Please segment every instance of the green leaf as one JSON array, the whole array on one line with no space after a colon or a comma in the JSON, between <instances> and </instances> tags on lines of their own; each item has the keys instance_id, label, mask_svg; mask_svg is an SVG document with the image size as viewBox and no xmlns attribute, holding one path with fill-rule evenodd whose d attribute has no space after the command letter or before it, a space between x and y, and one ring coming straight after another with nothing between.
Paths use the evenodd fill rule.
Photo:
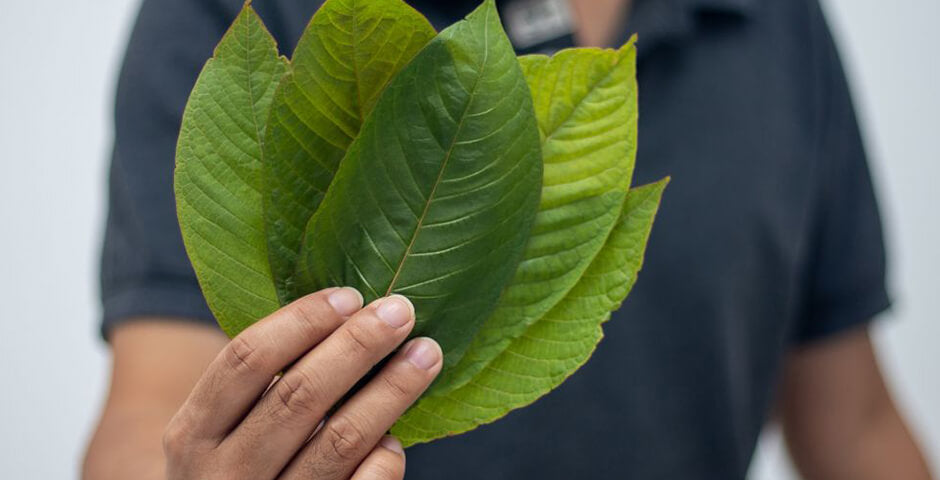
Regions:
<instances>
[{"instance_id":1,"label":"green leaf","mask_svg":"<svg viewBox=\"0 0 940 480\"><path fill-rule=\"evenodd\" d=\"M480 373L458 389L439 395L425 395L393 426L391 433L400 439L406 446L464 432L502 417L511 410L530 404L560 384L586 362L603 336L601 326L619 306L632 288L642 264L645 247L667 178L656 183L631 190L618 221L602 249L575 286L549 313L530 326Z\"/></svg>"},{"instance_id":2,"label":"green leaf","mask_svg":"<svg viewBox=\"0 0 940 480\"><path fill-rule=\"evenodd\" d=\"M335 285L350 285L361 290L368 301L394 292L408 296L416 306L417 320L413 335L431 336L440 343L445 353L445 368L454 364L495 306L500 293L518 265L531 229L540 197L542 172L538 130L531 95L511 45L500 25L493 0L488 0L465 19L442 32L389 84L349 150L318 211L307 226L299 272L305 292Z\"/></svg>"},{"instance_id":3,"label":"green leaf","mask_svg":"<svg viewBox=\"0 0 940 480\"><path fill-rule=\"evenodd\" d=\"M572 49L553 56L516 57L498 19L494 0L488 0L464 20L437 35L423 17L399 0L327 0L311 21L289 63L278 56L275 42L247 3L198 79L185 113L177 153L176 191L183 238L206 297L224 330L231 336L301 294L341 284L358 288L368 301L393 293L405 294L416 304L417 323L412 336L433 336L445 349L444 369L437 383L392 429L407 445L466 431L532 402L561 383L589 358L602 335L601 325L626 297L640 268L646 243L666 181L630 190L636 147L637 105L633 40L619 50Z\"/></svg>"},{"instance_id":4,"label":"green leaf","mask_svg":"<svg viewBox=\"0 0 940 480\"><path fill-rule=\"evenodd\" d=\"M292 279L306 224L316 210L352 140L357 136L363 122L387 84L436 33L424 17L400 0L327 0L317 12L296 45L289 70L277 89L265 137L265 217L270 261L281 304L287 304L302 294L293 288Z\"/></svg>"},{"instance_id":5,"label":"green leaf","mask_svg":"<svg viewBox=\"0 0 940 480\"><path fill-rule=\"evenodd\" d=\"M231 336L278 308L265 242L261 189L261 167L264 161L261 141L270 103L277 84L284 72L286 61L278 56L275 42L247 2L201 72L184 112L176 157L175 187L178 213L185 245L208 303L223 329Z\"/></svg>"},{"instance_id":6,"label":"green leaf","mask_svg":"<svg viewBox=\"0 0 940 480\"><path fill-rule=\"evenodd\" d=\"M632 41L617 50L583 49L563 50L552 57L527 55L520 60L532 93L541 136L544 167L544 182L539 210L523 259L502 296L492 317L488 319L457 366L443 373L431 389L431 393L440 393L460 387L481 370L534 322L541 318L567 294L595 258L618 219L630 183L636 151L637 112L637 87L635 77L635 49Z\"/></svg>"}]
</instances>

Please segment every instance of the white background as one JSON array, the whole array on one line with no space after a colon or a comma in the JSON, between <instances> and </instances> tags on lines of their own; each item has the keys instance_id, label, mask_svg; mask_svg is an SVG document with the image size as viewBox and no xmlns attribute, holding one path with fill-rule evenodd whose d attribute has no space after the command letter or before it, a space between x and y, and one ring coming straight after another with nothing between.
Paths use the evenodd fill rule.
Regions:
<instances>
[{"instance_id":1,"label":"white background","mask_svg":"<svg viewBox=\"0 0 940 480\"><path fill-rule=\"evenodd\" d=\"M0 390L0 477L15 479L75 479L84 444L106 387L107 351L97 335L97 259L101 233L115 70L137 5L134 0L0 0L0 163ZM940 223L936 209L940 206L940 121L936 120L940 107L940 0L826 0L826 6L844 54L867 137L887 227L891 261L891 280L897 305L876 330L888 379L934 465L940 464L940 326L936 321L940 307L936 275L940 268ZM754 480L793 479L777 435L767 434L751 472Z\"/></svg>"}]
</instances>

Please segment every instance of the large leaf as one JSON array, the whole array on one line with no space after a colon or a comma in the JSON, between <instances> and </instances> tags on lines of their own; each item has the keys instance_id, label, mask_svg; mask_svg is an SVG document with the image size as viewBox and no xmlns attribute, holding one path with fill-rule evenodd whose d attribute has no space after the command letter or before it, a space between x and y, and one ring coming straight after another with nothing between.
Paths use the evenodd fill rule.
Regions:
<instances>
[{"instance_id":1,"label":"large leaf","mask_svg":"<svg viewBox=\"0 0 940 480\"><path fill-rule=\"evenodd\" d=\"M184 240L208 302L230 336L299 295L330 286L347 285L360 289L368 301L392 293L403 293L414 301L418 317L413 334L435 337L445 350L445 367L437 383L392 429L407 445L473 429L537 399L562 382L588 359L602 336L601 326L633 287L665 181L629 191L636 147L636 91L633 41L619 50L577 49L516 60L491 0L437 37L424 18L398 0L328 0L311 21L298 46L291 66L277 55L275 43L247 3L200 76L184 115L177 155L176 191Z\"/></svg>"},{"instance_id":2,"label":"large leaf","mask_svg":"<svg viewBox=\"0 0 940 480\"><path fill-rule=\"evenodd\" d=\"M424 17L400 0L327 0L313 17L297 44L288 72L277 89L265 137L265 216L271 267L281 304L288 303L303 293L292 288L292 277L306 224L316 210L352 140L357 136L365 118L388 83L436 33Z\"/></svg>"},{"instance_id":3,"label":"large leaf","mask_svg":"<svg viewBox=\"0 0 940 480\"><path fill-rule=\"evenodd\" d=\"M391 430L406 446L464 432L502 417L509 411L529 404L556 387L586 362L603 336L601 326L619 306L631 289L641 267L646 244L663 190L669 181L665 180L631 190L617 224L600 252L574 287L549 313L531 325L477 375L458 389L439 395L426 395L401 418Z\"/></svg>"},{"instance_id":4,"label":"large leaf","mask_svg":"<svg viewBox=\"0 0 940 480\"><path fill-rule=\"evenodd\" d=\"M618 218L630 184L636 149L637 115L637 89L635 77L635 49L632 41L618 50L582 49L563 50L552 57L530 56L519 58L532 93L541 136L544 167L544 182L540 204L533 230L522 260L512 280L503 293L492 317L488 319L457 366L444 373L430 392L442 392L459 387L480 371L533 323L555 306L576 283L600 250Z\"/></svg>"},{"instance_id":5,"label":"large leaf","mask_svg":"<svg viewBox=\"0 0 940 480\"><path fill-rule=\"evenodd\" d=\"M175 183L178 213L184 242L209 306L226 332L232 336L279 306L275 292L265 244L262 198L261 166L264 161L261 146L263 131L273 93L285 69L286 61L278 56L275 42L247 2L199 76L184 113L177 149Z\"/></svg>"},{"instance_id":6,"label":"large leaf","mask_svg":"<svg viewBox=\"0 0 940 480\"><path fill-rule=\"evenodd\" d=\"M406 295L416 304L417 320L413 334L434 337L445 351L445 368L454 364L496 304L500 292L519 263L532 226L540 195L542 174L539 136L530 91L508 40L500 24L493 0L488 0L464 20L448 28L425 47L385 90L345 157L321 205L307 226L299 272L304 291L335 285L351 285L361 290L368 301L394 292Z\"/></svg>"}]
</instances>

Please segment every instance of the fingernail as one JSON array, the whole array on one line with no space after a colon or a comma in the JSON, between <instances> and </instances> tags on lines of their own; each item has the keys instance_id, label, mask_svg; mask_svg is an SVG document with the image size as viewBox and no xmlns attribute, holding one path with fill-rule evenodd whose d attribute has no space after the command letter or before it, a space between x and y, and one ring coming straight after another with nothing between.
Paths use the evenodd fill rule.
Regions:
<instances>
[{"instance_id":1,"label":"fingernail","mask_svg":"<svg viewBox=\"0 0 940 480\"><path fill-rule=\"evenodd\" d=\"M441 350L438 344L432 340L427 338L418 338L411 342L406 351L406 358L414 365L423 370L429 370L439 362L442 356Z\"/></svg>"},{"instance_id":2,"label":"fingernail","mask_svg":"<svg viewBox=\"0 0 940 480\"><path fill-rule=\"evenodd\" d=\"M395 328L401 327L408 323L414 316L414 310L410 301L406 298L400 295L393 295L382 299L375 313L389 325Z\"/></svg>"},{"instance_id":3,"label":"fingernail","mask_svg":"<svg viewBox=\"0 0 940 480\"><path fill-rule=\"evenodd\" d=\"M405 454L404 453L403 447L398 439L390 435L386 435L379 442L380 446L397 454L401 455Z\"/></svg>"},{"instance_id":4,"label":"fingernail","mask_svg":"<svg viewBox=\"0 0 940 480\"><path fill-rule=\"evenodd\" d=\"M344 287L335 291L328 296L328 301L335 311L342 316L347 316L351 315L362 308L364 300L361 294L356 289L349 287Z\"/></svg>"}]
</instances>

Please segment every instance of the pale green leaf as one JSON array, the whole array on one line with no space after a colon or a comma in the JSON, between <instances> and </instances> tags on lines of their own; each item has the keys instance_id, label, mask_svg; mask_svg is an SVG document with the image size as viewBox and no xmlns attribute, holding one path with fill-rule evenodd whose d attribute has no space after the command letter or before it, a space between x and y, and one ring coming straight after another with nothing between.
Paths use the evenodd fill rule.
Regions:
<instances>
[{"instance_id":1,"label":"pale green leaf","mask_svg":"<svg viewBox=\"0 0 940 480\"><path fill-rule=\"evenodd\" d=\"M265 139L265 215L271 266L281 303L286 304L304 292L294 291L291 282L305 227L321 201L343 156L386 85L436 33L424 17L400 0L327 0L313 17L297 44L289 69L278 88L273 102Z\"/></svg>"},{"instance_id":2,"label":"pale green leaf","mask_svg":"<svg viewBox=\"0 0 940 480\"><path fill-rule=\"evenodd\" d=\"M641 267L646 244L663 190L669 180L665 179L659 182L630 190L619 220L600 252L575 286L550 312L527 328L524 334L514 339L484 370L458 389L439 395L425 395L396 423L391 432L406 445L410 445L464 432L502 417L511 410L530 404L560 384L586 362L603 336L602 325L619 306L633 286Z\"/></svg>"},{"instance_id":3,"label":"pale green leaf","mask_svg":"<svg viewBox=\"0 0 940 480\"><path fill-rule=\"evenodd\" d=\"M205 64L184 111L176 158L175 186L178 214L185 245L208 303L223 329L232 336L278 307L265 242L261 189L261 167L263 160L261 141L270 103L277 84L284 72L286 61L278 56L276 44L250 5L246 4L215 50L214 57Z\"/></svg>"},{"instance_id":4,"label":"pale green leaf","mask_svg":"<svg viewBox=\"0 0 940 480\"><path fill-rule=\"evenodd\" d=\"M501 27L493 0L488 0L470 15L441 33L389 84L343 160L334 181L307 228L298 276L305 292L335 285L351 285L361 290L368 301L394 292L408 296L416 306L417 320L413 335L431 336L441 344L445 353L445 368L454 364L495 306L502 289L520 261L538 206L542 174L538 130L528 86L507 37Z\"/></svg>"},{"instance_id":5,"label":"pale green leaf","mask_svg":"<svg viewBox=\"0 0 940 480\"><path fill-rule=\"evenodd\" d=\"M442 375L431 389L431 393L442 393L459 387L480 371L514 339L557 304L575 284L597 254L617 221L630 183L636 151L637 112L637 87L635 77L635 49L632 41L618 50L584 49L563 50L552 57L528 56L520 58L533 98L541 135L544 167L544 181L539 211L521 263L502 295L495 311L481 329L459 364Z\"/></svg>"}]
</instances>

